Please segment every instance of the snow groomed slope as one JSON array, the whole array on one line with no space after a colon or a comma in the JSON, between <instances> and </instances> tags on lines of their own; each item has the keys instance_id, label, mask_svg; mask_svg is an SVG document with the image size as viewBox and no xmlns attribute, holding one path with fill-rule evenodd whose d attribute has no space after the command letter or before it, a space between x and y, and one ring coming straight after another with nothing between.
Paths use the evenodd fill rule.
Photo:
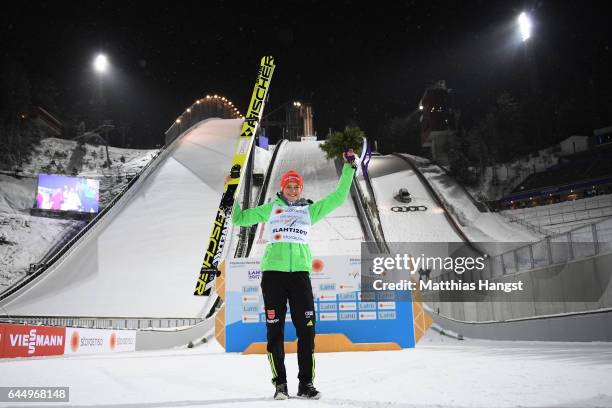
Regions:
<instances>
[{"instance_id":1,"label":"snow groomed slope","mask_svg":"<svg viewBox=\"0 0 612 408\"><path fill-rule=\"evenodd\" d=\"M201 317L204 312L204 300L193 296L193 283L198 273L207 239L235 145L240 133L241 120L210 119L194 126L171 145L166 155L149 176L132 187L100 222L95 225L88 233L42 276L1 303L2 312L11 316L65 316L190 318Z\"/></svg>"},{"instance_id":2,"label":"snow groomed slope","mask_svg":"<svg viewBox=\"0 0 612 408\"><path fill-rule=\"evenodd\" d=\"M302 176L304 180L304 186L303 197L316 201L334 191L339 178L334 162L326 159L323 152L319 147L320 142L313 141L285 142L279 152L271 175L270 182L264 202L272 200L278 191L282 174L291 169L297 170ZM344 204L311 228L309 243L313 254L320 256L346 254L359 254L363 235L354 205L351 199L347 198ZM260 225L257 230L253 247L249 257L261 257L265 249L266 241L265 225Z\"/></svg>"},{"instance_id":3,"label":"snow groomed slope","mask_svg":"<svg viewBox=\"0 0 612 408\"><path fill-rule=\"evenodd\" d=\"M451 177L441 167L425 158L403 154L401 156L411 161L441 199L453 218L458 224L469 240L475 242L527 242L539 240L544 237L518 225L509 223L506 219L497 213L481 211L467 191Z\"/></svg>"},{"instance_id":4,"label":"snow groomed slope","mask_svg":"<svg viewBox=\"0 0 612 408\"><path fill-rule=\"evenodd\" d=\"M368 171L372 184L385 237L388 242L459 242L463 240L449 223L445 216L443 208L438 205L424 186L413 169L401 158L395 156L372 156ZM405 188L411 193L412 201L409 205L394 199L400 188ZM398 211L398 207L406 207L411 207L409 211Z\"/></svg>"}]
</instances>

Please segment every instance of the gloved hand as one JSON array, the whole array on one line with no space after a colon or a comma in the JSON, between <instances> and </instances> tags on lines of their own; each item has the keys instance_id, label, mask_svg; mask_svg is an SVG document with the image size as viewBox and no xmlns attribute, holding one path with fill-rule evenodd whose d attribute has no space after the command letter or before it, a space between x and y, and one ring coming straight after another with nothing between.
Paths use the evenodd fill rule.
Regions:
<instances>
[{"instance_id":1,"label":"gloved hand","mask_svg":"<svg viewBox=\"0 0 612 408\"><path fill-rule=\"evenodd\" d=\"M343 152L343 158L345 162L349 164L356 169L357 165L357 159L352 148L349 148L347 151Z\"/></svg>"}]
</instances>

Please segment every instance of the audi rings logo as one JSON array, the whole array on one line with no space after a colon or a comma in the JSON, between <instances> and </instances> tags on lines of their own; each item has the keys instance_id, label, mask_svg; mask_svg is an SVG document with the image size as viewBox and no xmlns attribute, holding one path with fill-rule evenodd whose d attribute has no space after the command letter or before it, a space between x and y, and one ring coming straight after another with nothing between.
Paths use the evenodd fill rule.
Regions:
<instances>
[{"instance_id":1,"label":"audi rings logo","mask_svg":"<svg viewBox=\"0 0 612 408\"><path fill-rule=\"evenodd\" d=\"M391 207L391 211L396 212L409 212L426 211L428 207L421 205L419 206L397 206Z\"/></svg>"}]
</instances>

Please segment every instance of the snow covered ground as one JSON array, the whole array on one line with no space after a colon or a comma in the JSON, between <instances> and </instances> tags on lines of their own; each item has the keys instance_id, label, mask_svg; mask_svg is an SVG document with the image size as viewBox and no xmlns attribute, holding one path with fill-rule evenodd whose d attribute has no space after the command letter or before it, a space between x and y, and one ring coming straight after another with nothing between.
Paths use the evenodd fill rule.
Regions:
<instances>
[{"instance_id":1,"label":"snow covered ground","mask_svg":"<svg viewBox=\"0 0 612 408\"><path fill-rule=\"evenodd\" d=\"M109 147L108 151L111 167L105 167L107 157L105 147L86 144L82 145L82 152L77 151L77 141L53 138L42 139L40 145L36 147L31 156L28 164L23 166L20 174L34 178L40 173L73 175L72 170L76 169L74 175L96 179L100 180L100 204L104 207L127 183L126 175L136 175L157 153L158 149L144 150Z\"/></svg>"},{"instance_id":2,"label":"snow covered ground","mask_svg":"<svg viewBox=\"0 0 612 408\"><path fill-rule=\"evenodd\" d=\"M34 315L150 317L200 317L207 300L192 295L203 258L203 252L210 234L227 171L241 124L241 120L217 120L202 122L178 140L148 177L140 179L127 195L72 248L61 261L54 264L40 277L27 286L17 297L0 302L4 313L11 315ZM160 302L159 298L172 299L168 302Z\"/></svg>"},{"instance_id":3,"label":"snow covered ground","mask_svg":"<svg viewBox=\"0 0 612 408\"><path fill-rule=\"evenodd\" d=\"M443 201L451 214L460 225L468 238L475 242L530 242L539 240L545 237L529 230L516 223L511 223L505 218L497 213L487 212L480 212L463 189L437 165L432 164L429 160L415 156L405 155L413 161Z\"/></svg>"},{"instance_id":4,"label":"snow covered ground","mask_svg":"<svg viewBox=\"0 0 612 408\"><path fill-rule=\"evenodd\" d=\"M559 163L561 152L559 144L540 150L536 153L517 158L511 162L505 163L495 166L488 166L484 168L484 174L480 177L479 184L474 187L468 187L468 190L476 197L481 197L487 199L498 199L507 194L511 191L531 174L543 171Z\"/></svg>"},{"instance_id":5,"label":"snow covered ground","mask_svg":"<svg viewBox=\"0 0 612 408\"><path fill-rule=\"evenodd\" d=\"M500 342L451 339L430 331L416 348L399 351L324 353L316 355L316 385L324 396L319 402L291 398L287 401L273 401L268 360L265 355L245 355L224 352L215 340L191 349L183 348L161 351L136 352L108 355L49 358L9 359L0 361L3 386L70 386L70 406L100 406L112 408L169 407L357 407L439 408L498 407L612 407L612 344L598 343ZM287 354L286 359L290 396L297 392L297 363L295 354Z\"/></svg>"},{"instance_id":6,"label":"snow covered ground","mask_svg":"<svg viewBox=\"0 0 612 408\"><path fill-rule=\"evenodd\" d=\"M81 221L56 219L30 216L29 210L33 205L36 187L36 179L29 177L16 178L8 175L0 174L0 240L0 293L12 283L22 278L28 270L30 264L39 262L52 247L62 241L63 234L80 229L85 224Z\"/></svg>"},{"instance_id":7,"label":"snow covered ground","mask_svg":"<svg viewBox=\"0 0 612 408\"><path fill-rule=\"evenodd\" d=\"M303 197L315 201L324 197L334 191L339 179L334 163L326 159L323 152L319 147L320 142L312 141L288 142L281 147L272 174L265 202L271 201L278 191L282 174L291 169L297 170L302 176L304 180L304 186ZM346 254L359 254L363 235L353 202L349 196L344 204L311 228L309 242L313 254L320 256ZM262 255L266 244L266 233L260 224L250 256L256 257Z\"/></svg>"},{"instance_id":8,"label":"snow covered ground","mask_svg":"<svg viewBox=\"0 0 612 408\"><path fill-rule=\"evenodd\" d=\"M77 146L77 142L61 139L49 138L42 140L32 153L28 164L23 166L18 175L0 174L0 238L4 237L0 249L0 292L10 285L23 277L29 268L30 263L38 263L54 246L58 245L85 225L84 221L65 220L31 216L29 210L33 207L37 185L36 176L40 173L50 172L56 174L67 170L74 150ZM116 194L124 188L128 181L124 176L137 174L155 155L158 150L140 150L109 147L109 154L112 164L110 168L103 167L106 157L104 147L84 144L85 153L79 160L81 169L76 175L100 180L100 202L102 206L109 202Z\"/></svg>"}]
</instances>

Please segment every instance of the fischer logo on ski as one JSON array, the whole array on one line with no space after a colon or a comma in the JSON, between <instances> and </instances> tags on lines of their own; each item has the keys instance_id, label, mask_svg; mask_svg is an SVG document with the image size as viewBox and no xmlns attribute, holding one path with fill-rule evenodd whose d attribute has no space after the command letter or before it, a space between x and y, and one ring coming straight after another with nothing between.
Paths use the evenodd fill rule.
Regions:
<instances>
[{"instance_id":1,"label":"fischer logo on ski","mask_svg":"<svg viewBox=\"0 0 612 408\"><path fill-rule=\"evenodd\" d=\"M274 58L270 56L264 56L261 61L259 72L252 95L247 113L244 121L231 165L229 181L225 184L223 193L213 225L213 229L208 242L194 293L197 296L209 296L215 277L219 275L218 266L221 260L224 246L227 236L228 227L235 196L241 181L243 170L248 159L263 110L271 78L275 67Z\"/></svg>"}]
</instances>

